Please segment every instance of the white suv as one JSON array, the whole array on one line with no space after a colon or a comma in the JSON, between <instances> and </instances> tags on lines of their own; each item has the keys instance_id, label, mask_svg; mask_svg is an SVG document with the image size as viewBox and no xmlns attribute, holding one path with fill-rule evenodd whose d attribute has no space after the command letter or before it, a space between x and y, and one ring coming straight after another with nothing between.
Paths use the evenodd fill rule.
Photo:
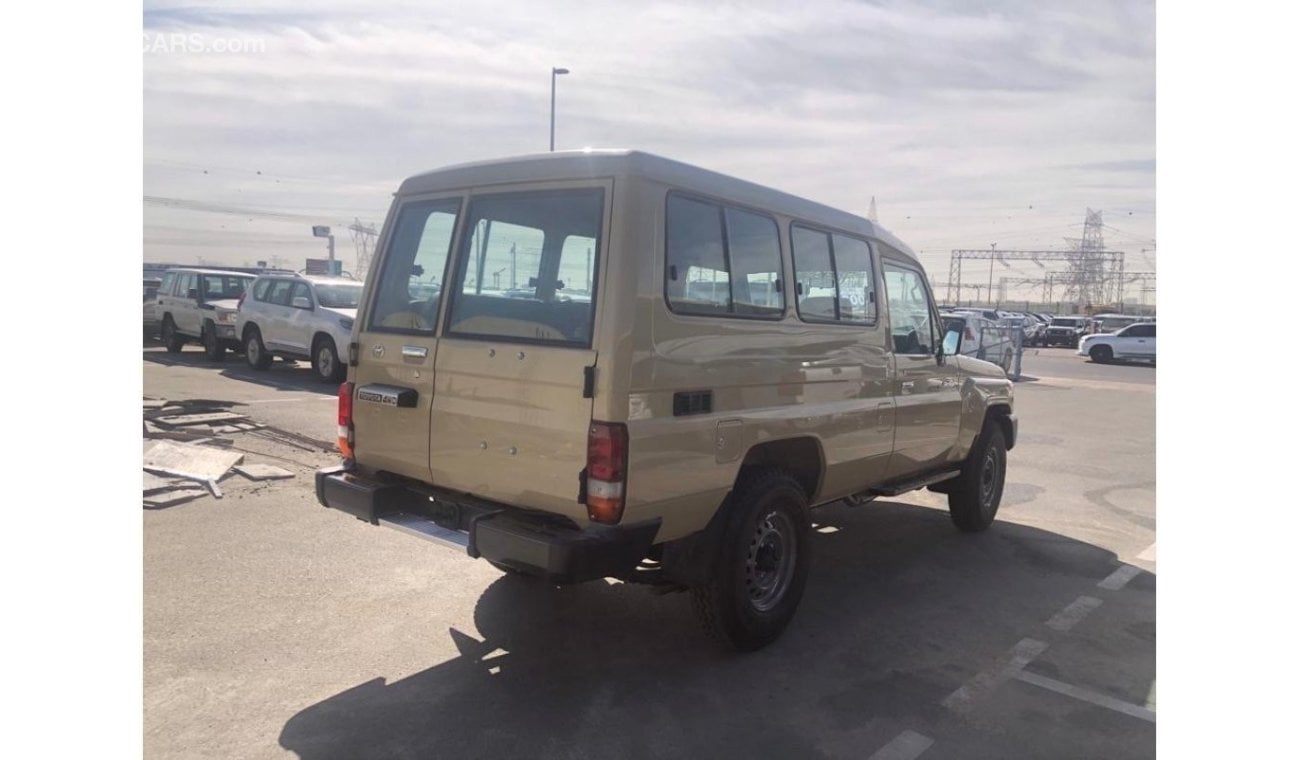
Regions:
<instances>
[{"instance_id":1,"label":"white suv","mask_svg":"<svg viewBox=\"0 0 1300 760\"><path fill-rule=\"evenodd\" d=\"M1123 328L1115 332L1084 336L1080 341L1077 351L1077 355L1089 357L1095 363L1106 363L1116 360L1127 360L1156 361L1156 324L1152 322L1139 322Z\"/></svg>"},{"instance_id":2,"label":"white suv","mask_svg":"<svg viewBox=\"0 0 1300 760\"><path fill-rule=\"evenodd\" d=\"M249 366L261 370L267 369L275 356L293 360L303 359L311 361L314 371L324 381L340 383L346 375L346 353L363 285L360 281L331 277L313 277L290 274L274 274L258 277L239 306L237 327Z\"/></svg>"},{"instance_id":3,"label":"white suv","mask_svg":"<svg viewBox=\"0 0 1300 760\"><path fill-rule=\"evenodd\" d=\"M161 337L170 353L180 352L187 341L202 342L207 358L219 362L227 349L238 350L240 345L235 328L237 303L255 277L250 274L226 270L183 268L166 271L157 293L153 314L160 320Z\"/></svg>"}]
</instances>

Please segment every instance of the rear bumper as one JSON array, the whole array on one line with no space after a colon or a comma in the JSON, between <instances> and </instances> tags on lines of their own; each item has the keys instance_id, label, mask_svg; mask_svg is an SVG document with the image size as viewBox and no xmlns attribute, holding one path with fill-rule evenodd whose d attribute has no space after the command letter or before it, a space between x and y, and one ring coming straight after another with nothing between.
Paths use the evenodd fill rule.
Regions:
<instances>
[{"instance_id":1,"label":"rear bumper","mask_svg":"<svg viewBox=\"0 0 1300 760\"><path fill-rule=\"evenodd\" d=\"M417 488L405 483L360 474L343 466L318 470L315 479L317 498L323 506L338 510L370 523L394 528L530 574L541 576L555 583L574 583L630 573L645 557L660 527L660 519L618 526L588 525L582 528L567 519L431 488Z\"/></svg>"}]
</instances>

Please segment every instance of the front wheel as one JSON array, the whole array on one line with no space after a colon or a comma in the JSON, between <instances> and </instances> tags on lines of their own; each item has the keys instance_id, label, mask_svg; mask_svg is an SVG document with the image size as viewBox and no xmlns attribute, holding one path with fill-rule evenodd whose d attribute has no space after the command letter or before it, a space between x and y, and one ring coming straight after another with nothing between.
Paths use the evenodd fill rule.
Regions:
<instances>
[{"instance_id":1,"label":"front wheel","mask_svg":"<svg viewBox=\"0 0 1300 760\"><path fill-rule=\"evenodd\" d=\"M774 641L793 618L802 596L809 567L809 522L807 497L797 481L783 471L769 468L745 476L728 501L730 521L723 533L717 559L709 581L692 589L692 601L709 636L738 651L754 651Z\"/></svg>"},{"instance_id":2,"label":"front wheel","mask_svg":"<svg viewBox=\"0 0 1300 760\"><path fill-rule=\"evenodd\" d=\"M312 359L313 368L318 376L323 382L340 383L346 378L346 365L339 361L336 347L332 338L322 337L316 342Z\"/></svg>"},{"instance_id":3,"label":"front wheel","mask_svg":"<svg viewBox=\"0 0 1300 760\"><path fill-rule=\"evenodd\" d=\"M209 321L204 324L202 334L202 340L206 357L211 361L215 362L223 360L226 349L225 345L216 334L214 322Z\"/></svg>"},{"instance_id":4,"label":"front wheel","mask_svg":"<svg viewBox=\"0 0 1300 760\"><path fill-rule=\"evenodd\" d=\"M983 531L991 525L999 508L1005 482L1007 455L1005 439L1001 426L993 419L985 421L984 428L967 458L960 475L949 482L948 500L951 519L960 530L967 532Z\"/></svg>"},{"instance_id":5,"label":"front wheel","mask_svg":"<svg viewBox=\"0 0 1300 760\"><path fill-rule=\"evenodd\" d=\"M1099 345L1092 348L1089 352L1089 356L1093 362L1102 364L1111 362L1113 359L1113 351L1109 346Z\"/></svg>"}]
</instances>

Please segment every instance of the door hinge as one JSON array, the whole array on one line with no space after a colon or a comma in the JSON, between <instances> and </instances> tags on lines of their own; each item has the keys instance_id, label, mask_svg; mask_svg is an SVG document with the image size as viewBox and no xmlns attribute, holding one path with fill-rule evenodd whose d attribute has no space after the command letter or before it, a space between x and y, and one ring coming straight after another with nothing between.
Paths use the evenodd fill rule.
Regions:
<instances>
[{"instance_id":1,"label":"door hinge","mask_svg":"<svg viewBox=\"0 0 1300 760\"><path fill-rule=\"evenodd\" d=\"M596 367L593 365L584 367L583 388L583 398L594 398L595 373Z\"/></svg>"}]
</instances>

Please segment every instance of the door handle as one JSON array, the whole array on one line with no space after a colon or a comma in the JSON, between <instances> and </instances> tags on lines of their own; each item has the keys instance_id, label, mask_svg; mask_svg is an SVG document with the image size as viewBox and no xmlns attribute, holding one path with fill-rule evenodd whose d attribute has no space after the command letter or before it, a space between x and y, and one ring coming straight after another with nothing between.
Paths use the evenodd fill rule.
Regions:
<instances>
[{"instance_id":1,"label":"door handle","mask_svg":"<svg viewBox=\"0 0 1300 760\"><path fill-rule=\"evenodd\" d=\"M401 353L403 358L416 359L422 360L427 358L428 349L424 347L414 346L402 346Z\"/></svg>"}]
</instances>

